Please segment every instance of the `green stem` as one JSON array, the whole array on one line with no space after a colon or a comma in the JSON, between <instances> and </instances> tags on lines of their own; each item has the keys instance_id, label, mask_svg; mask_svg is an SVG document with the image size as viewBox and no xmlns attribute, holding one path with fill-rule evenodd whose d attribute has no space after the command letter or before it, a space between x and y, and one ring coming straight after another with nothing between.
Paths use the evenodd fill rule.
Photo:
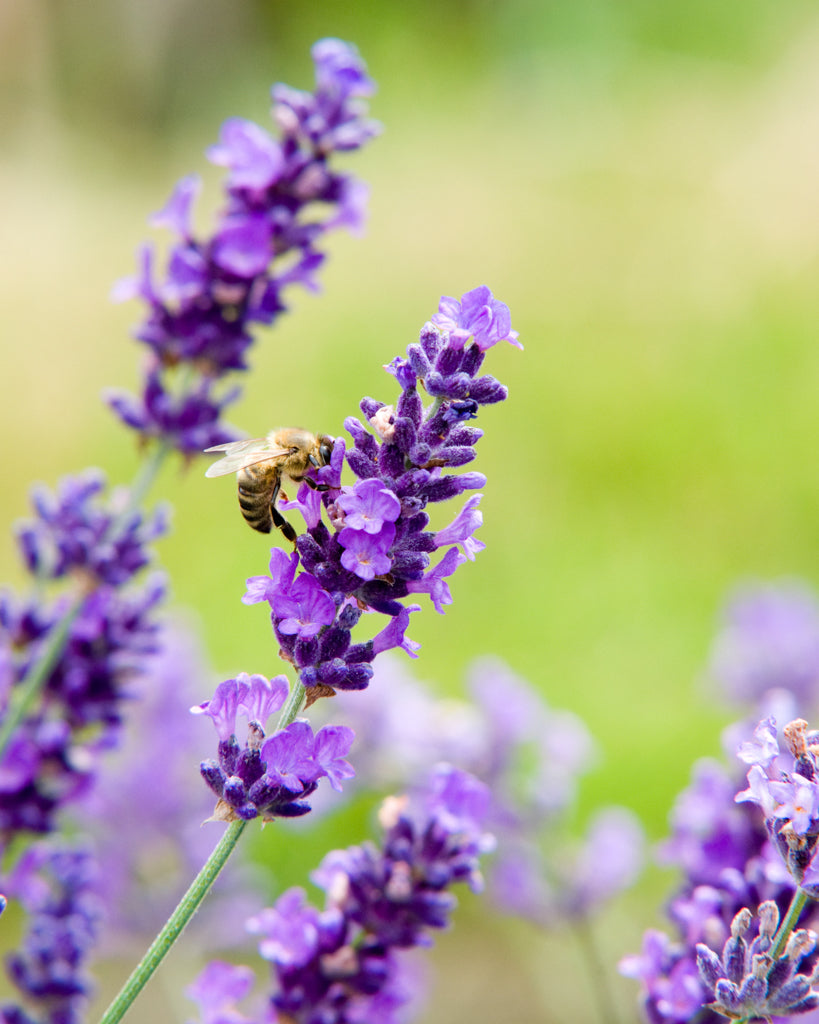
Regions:
<instances>
[{"instance_id":1,"label":"green stem","mask_svg":"<svg viewBox=\"0 0 819 1024\"><path fill-rule=\"evenodd\" d=\"M306 696L306 691L304 686L297 680L293 685L290 690L288 698L282 710L277 726L277 730L281 730L285 728L294 721L302 709Z\"/></svg>"},{"instance_id":2,"label":"green stem","mask_svg":"<svg viewBox=\"0 0 819 1024\"><path fill-rule=\"evenodd\" d=\"M215 849L158 935L117 996L110 1005L100 1020L100 1024L117 1024L122 1018L170 949L203 900L234 848L247 822L240 820L229 824Z\"/></svg>"},{"instance_id":3,"label":"green stem","mask_svg":"<svg viewBox=\"0 0 819 1024\"><path fill-rule=\"evenodd\" d=\"M234 820L228 827L218 845L157 937L120 992L100 1020L100 1024L118 1024L134 1000L155 971L202 901L233 850L247 822ZM306 692L302 684L297 681L293 684L276 728L281 730L295 720L304 703Z\"/></svg>"},{"instance_id":4,"label":"green stem","mask_svg":"<svg viewBox=\"0 0 819 1024\"><path fill-rule=\"evenodd\" d=\"M600 1020L607 1024L618 1024L618 1019L608 981L606 967L601 958L595 937L588 921L584 919L580 919L572 926L587 964L590 985L597 1003Z\"/></svg>"},{"instance_id":5,"label":"green stem","mask_svg":"<svg viewBox=\"0 0 819 1024\"><path fill-rule=\"evenodd\" d=\"M30 666L19 684L15 686L6 716L0 725L0 761L4 756L14 733L31 709L62 654L69 637L71 626L79 614L89 591L84 586L82 592L74 597L66 613L46 638L38 657ZM107 532L109 536L114 535L121 525L138 508L156 477L163 462L170 449L167 444L158 443L148 458L143 461L130 488L125 506L112 522Z\"/></svg>"},{"instance_id":6,"label":"green stem","mask_svg":"<svg viewBox=\"0 0 819 1024\"><path fill-rule=\"evenodd\" d=\"M774 959L780 957L784 951L789 937L794 928L803 909L811 897L801 888L797 888L785 917L782 921L769 954Z\"/></svg>"},{"instance_id":7,"label":"green stem","mask_svg":"<svg viewBox=\"0 0 819 1024\"><path fill-rule=\"evenodd\" d=\"M140 465L133 481L128 490L127 501L112 525L111 530L115 532L124 520L139 508L154 482L165 459L171 450L170 446L167 442L158 441L153 449Z\"/></svg>"},{"instance_id":8,"label":"green stem","mask_svg":"<svg viewBox=\"0 0 819 1024\"><path fill-rule=\"evenodd\" d=\"M54 669L62 653L70 633L71 627L81 610L87 595L85 591L75 597L64 616L47 636L38 658L31 666L21 682L13 691L14 698L0 727L0 761L4 757L14 732L32 708L48 678Z\"/></svg>"}]
</instances>

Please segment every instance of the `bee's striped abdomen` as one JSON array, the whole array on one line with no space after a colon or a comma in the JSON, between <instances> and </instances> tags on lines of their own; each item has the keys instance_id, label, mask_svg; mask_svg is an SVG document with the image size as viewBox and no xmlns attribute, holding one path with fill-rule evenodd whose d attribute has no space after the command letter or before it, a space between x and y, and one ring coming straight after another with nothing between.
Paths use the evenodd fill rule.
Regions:
<instances>
[{"instance_id":1,"label":"bee's striped abdomen","mask_svg":"<svg viewBox=\"0 0 819 1024\"><path fill-rule=\"evenodd\" d=\"M263 533L270 533L273 521L271 507L278 492L279 477L277 471L269 463L250 466L238 472L238 498L242 515L252 528Z\"/></svg>"}]
</instances>

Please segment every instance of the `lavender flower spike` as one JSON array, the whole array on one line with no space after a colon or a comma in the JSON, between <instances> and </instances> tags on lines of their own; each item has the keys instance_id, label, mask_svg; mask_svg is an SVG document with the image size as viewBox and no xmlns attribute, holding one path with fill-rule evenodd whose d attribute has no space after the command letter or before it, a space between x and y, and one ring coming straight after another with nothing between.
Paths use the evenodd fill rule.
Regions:
<instances>
[{"instance_id":1,"label":"lavender flower spike","mask_svg":"<svg viewBox=\"0 0 819 1024\"><path fill-rule=\"evenodd\" d=\"M270 576L249 579L245 602L267 601L281 656L294 666L304 687L315 688L311 700L338 690L356 690L368 686L375 655L394 646L413 652L414 644L404 636L410 612L418 606L406 603L412 594L427 594L439 613L452 601L448 578L484 547L473 535L483 520L477 506L481 495L471 496L450 525L436 532L429 530L428 505L451 500L486 483L482 473L454 471L474 460L482 431L468 424L482 406L504 400L507 389L494 378L480 372L489 342L518 337L510 328L508 308L482 287L464 297L466 313L436 324L434 318L423 326L418 343L409 345L406 359L397 357L386 367L402 390L394 406L366 397L359 403L368 425L351 416L344 423L354 442L350 449L338 438L329 463L315 474L324 491L302 485L295 500L286 506L301 510L307 530L298 538L294 555L272 552ZM364 610L388 616L393 625L380 630L372 641L353 644L351 635ZM343 458L358 479L351 485L340 484ZM434 399L425 409L422 390Z\"/></svg>"},{"instance_id":2,"label":"lavender flower spike","mask_svg":"<svg viewBox=\"0 0 819 1024\"><path fill-rule=\"evenodd\" d=\"M148 357L142 392L137 397L117 391L108 393L109 405L126 425L188 456L236 438L233 430L222 422L223 411L238 395L238 389L225 390L224 377L247 368L247 357L257 326L272 324L286 308L284 297L291 284L316 289L316 274L325 257L321 249L324 235L338 227L358 228L362 220L364 188L350 176L331 169L334 155L361 147L380 130L367 116L363 100L375 90L361 59L350 44L327 38L313 47L317 88L312 94L277 85L273 91L275 136L253 123L234 117L223 125L219 140L206 154L213 163L226 168L224 204L208 237L198 236L191 225L192 206L200 188L197 177L184 178L152 221L176 236L163 271L158 269L152 247L141 249L138 276L115 287L115 298L139 298L146 312L134 335L146 348Z\"/></svg>"},{"instance_id":3,"label":"lavender flower spike","mask_svg":"<svg viewBox=\"0 0 819 1024\"><path fill-rule=\"evenodd\" d=\"M290 889L271 907L247 922L249 930L259 936L260 955L271 962L275 986L270 1005L275 1017L302 1024L319 1020L398 1022L400 1008L410 996L402 982L402 949L430 943L429 931L447 926L456 902L449 889L454 882L466 882L473 888L480 888L479 857L493 847L493 841L481 828L489 803L489 792L476 778L447 766L439 766L428 789L412 803L405 798L388 798L379 817L385 833L380 848L371 843L327 854L313 879L326 893L326 907L322 912L308 905L302 889Z\"/></svg>"}]
</instances>

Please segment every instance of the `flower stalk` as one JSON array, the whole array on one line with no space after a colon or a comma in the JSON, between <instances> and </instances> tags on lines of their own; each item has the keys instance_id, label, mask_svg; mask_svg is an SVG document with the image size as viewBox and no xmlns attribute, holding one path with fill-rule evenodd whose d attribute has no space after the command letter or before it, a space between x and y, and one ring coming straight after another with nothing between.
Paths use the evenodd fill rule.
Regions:
<instances>
[{"instance_id":1,"label":"flower stalk","mask_svg":"<svg viewBox=\"0 0 819 1024\"><path fill-rule=\"evenodd\" d=\"M161 963L206 896L234 849L246 825L246 821L236 820L228 825L213 852L123 987L100 1019L100 1024L118 1024Z\"/></svg>"}]
</instances>

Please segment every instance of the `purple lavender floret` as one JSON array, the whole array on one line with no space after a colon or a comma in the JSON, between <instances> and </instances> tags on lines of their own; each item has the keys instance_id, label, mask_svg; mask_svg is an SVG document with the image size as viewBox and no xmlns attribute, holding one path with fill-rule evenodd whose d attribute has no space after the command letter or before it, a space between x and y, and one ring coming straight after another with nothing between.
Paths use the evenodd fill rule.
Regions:
<instances>
[{"instance_id":1,"label":"purple lavender floret","mask_svg":"<svg viewBox=\"0 0 819 1024\"><path fill-rule=\"evenodd\" d=\"M164 596L164 581L156 576L140 588L123 591L105 585L95 588L70 626L65 648L47 678L38 705L22 719L0 764L0 848L21 831L44 833L54 828L54 815L64 804L81 796L93 780L100 751L115 744L125 701L130 698L129 683L142 670L145 655L156 650L155 607ZM30 666L37 661L43 644L68 612L64 600L49 607L40 601L17 602L7 593L0 595L0 649L6 653L5 665L12 681L3 704L14 697L16 685L23 681Z\"/></svg>"},{"instance_id":2,"label":"purple lavender floret","mask_svg":"<svg viewBox=\"0 0 819 1024\"><path fill-rule=\"evenodd\" d=\"M112 391L107 400L121 420L145 437L156 438L188 456L235 438L234 432L220 421L224 408L238 396L238 388L227 392L220 386L226 373L247 369L246 357L256 325L273 323L286 308L283 295L293 283L315 290L317 272L325 257L321 249L325 234L338 227L360 228L367 191L349 175L331 169L334 154L359 148L378 132L378 125L367 118L364 99L375 90L363 63L352 45L327 38L313 46L317 85L312 94L277 85L273 91L273 120L278 131L276 138L252 122L233 117L223 125L218 142L207 151L210 161L226 168L225 203L210 238L197 237L190 220L200 186L196 176L181 180L164 208L153 217L153 224L170 230L176 237L163 273L157 270L152 246L142 248L138 276L117 286L115 298L139 298L148 309L135 337L149 349L145 386L140 397ZM183 368L185 372L174 379L173 368Z\"/></svg>"},{"instance_id":3,"label":"purple lavender floret","mask_svg":"<svg viewBox=\"0 0 819 1024\"><path fill-rule=\"evenodd\" d=\"M482 523L478 494L470 497L449 525L436 531L429 529L428 505L449 500L486 483L483 474L448 472L472 462L482 431L449 414L455 404L467 400L477 408L506 398L506 388L491 376L479 374L488 345L518 337L509 326L509 310L483 287L466 294L461 302L471 315L460 318L479 333L470 341L465 327L453 328L426 323L419 343L409 346L407 360L396 359L387 368L403 389L394 407L367 397L360 404L368 425L351 416L344 423L354 443L349 450L342 438L336 439L330 463L316 472L316 482L327 489L320 492L303 484L295 501L281 503L282 509L299 509L307 526L290 557L278 548L271 553L270 576L249 578L245 603L268 602L281 656L294 665L305 687L319 687L315 694L366 688L372 675L372 661L381 652L398 646L413 655L415 645L405 636L410 613L421 607L407 602L411 595L426 594L440 614L452 600L448 580L457 568L485 546L473 536ZM391 623L368 642L352 644L352 632L364 610L388 616ZM344 459L358 479L351 485L341 486L341 473ZM419 388L434 398L425 409Z\"/></svg>"},{"instance_id":4,"label":"purple lavender floret","mask_svg":"<svg viewBox=\"0 0 819 1024\"><path fill-rule=\"evenodd\" d=\"M41 844L28 848L4 883L10 899L19 901L30 917L21 949L11 954L7 961L8 976L23 997L24 1005L6 1004L0 1007L0 1020L5 1024L80 1024L92 986L85 969L87 959L96 941L102 918L102 905L96 889L96 864L90 852L83 848Z\"/></svg>"},{"instance_id":5,"label":"purple lavender floret","mask_svg":"<svg viewBox=\"0 0 819 1024\"><path fill-rule=\"evenodd\" d=\"M221 821L250 820L261 815L263 822L279 817L295 817L308 813L311 807L306 801L316 789L321 778L326 777L333 788L340 792L342 781L353 776L353 769L345 759L354 738L352 729L328 725L314 734L308 721L298 720L266 737L264 727L267 718L284 704L288 690L287 678L282 675L268 681L264 676L242 674L220 683L212 699L192 708L191 712L212 718L219 739L217 759L202 761L201 776L219 799L212 819ZM236 735L239 714L248 721L246 743L241 747Z\"/></svg>"}]
</instances>

